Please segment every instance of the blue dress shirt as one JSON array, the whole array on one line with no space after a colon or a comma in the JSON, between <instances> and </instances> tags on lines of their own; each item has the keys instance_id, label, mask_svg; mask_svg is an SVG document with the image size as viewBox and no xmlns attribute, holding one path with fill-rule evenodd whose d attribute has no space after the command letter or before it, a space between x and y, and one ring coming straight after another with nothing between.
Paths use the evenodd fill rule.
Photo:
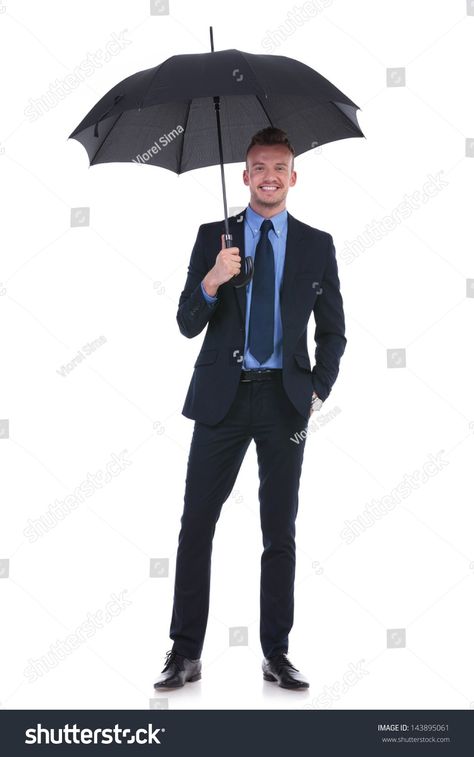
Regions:
<instances>
[{"instance_id":1,"label":"blue dress shirt","mask_svg":"<svg viewBox=\"0 0 474 757\"><path fill-rule=\"evenodd\" d=\"M282 328L280 302L280 290L282 281L286 248L287 234L287 211L286 209L271 218L274 229L269 231L269 239L274 250L275 272L275 300L274 323L274 350L271 356L261 364L248 349L248 337L253 278L247 285L244 361L242 366L246 370L266 368L282 368ZM265 218L256 212L248 205L245 215L245 255L254 258L256 248L260 234L260 227ZM218 297L207 294L201 281L201 289L210 308L218 301Z\"/></svg>"}]
</instances>

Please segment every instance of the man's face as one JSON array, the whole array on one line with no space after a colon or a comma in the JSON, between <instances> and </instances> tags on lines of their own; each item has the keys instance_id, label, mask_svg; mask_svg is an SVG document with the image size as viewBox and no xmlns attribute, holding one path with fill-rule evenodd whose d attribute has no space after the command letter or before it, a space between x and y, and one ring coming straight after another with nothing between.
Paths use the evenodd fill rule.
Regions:
<instances>
[{"instance_id":1,"label":"man's face","mask_svg":"<svg viewBox=\"0 0 474 757\"><path fill-rule=\"evenodd\" d=\"M275 215L286 207L286 198L289 188L295 185L297 176L292 167L292 154L288 148L283 145L255 145L248 151L247 166L243 173L244 184L250 188L250 205L258 213L268 216Z\"/></svg>"}]
</instances>

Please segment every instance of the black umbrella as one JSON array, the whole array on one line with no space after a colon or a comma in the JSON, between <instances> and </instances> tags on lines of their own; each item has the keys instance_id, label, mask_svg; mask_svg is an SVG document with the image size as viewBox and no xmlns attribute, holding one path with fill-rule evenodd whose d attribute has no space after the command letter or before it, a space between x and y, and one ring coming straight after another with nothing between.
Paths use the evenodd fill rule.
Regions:
<instances>
[{"instance_id":1,"label":"black umbrella","mask_svg":"<svg viewBox=\"0 0 474 757\"><path fill-rule=\"evenodd\" d=\"M155 67L133 74L112 88L94 107L70 135L85 147L91 165L110 162L134 162L160 166L179 174L201 167L220 164L224 207L225 247L232 247L232 238L229 232L225 184L224 163L243 162L250 139L256 131L268 126L277 126L287 132L297 155L326 143L346 138L364 136L358 124L356 111L360 108L319 73L299 61L281 56L252 54L233 49L215 52L211 27L211 53L175 55ZM236 278L235 286L244 286L252 276L252 258L247 256L244 269Z\"/></svg>"}]
</instances>

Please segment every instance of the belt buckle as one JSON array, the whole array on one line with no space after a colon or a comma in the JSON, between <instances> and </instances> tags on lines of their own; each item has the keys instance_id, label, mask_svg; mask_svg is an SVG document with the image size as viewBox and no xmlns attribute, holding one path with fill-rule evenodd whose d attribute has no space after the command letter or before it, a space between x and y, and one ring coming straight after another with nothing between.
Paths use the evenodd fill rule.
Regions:
<instances>
[{"instance_id":1,"label":"belt buckle","mask_svg":"<svg viewBox=\"0 0 474 757\"><path fill-rule=\"evenodd\" d=\"M272 374L272 370L267 368L268 369L255 369L252 371L254 375L254 380L258 381L259 382L267 380L269 380L271 376L268 374Z\"/></svg>"},{"instance_id":2,"label":"belt buckle","mask_svg":"<svg viewBox=\"0 0 474 757\"><path fill-rule=\"evenodd\" d=\"M269 368L265 369L253 369L247 370L243 369L242 372L244 375L253 374L247 378L241 378L242 383L243 382L260 381L267 380L271 377L267 375L274 372Z\"/></svg>"}]
</instances>

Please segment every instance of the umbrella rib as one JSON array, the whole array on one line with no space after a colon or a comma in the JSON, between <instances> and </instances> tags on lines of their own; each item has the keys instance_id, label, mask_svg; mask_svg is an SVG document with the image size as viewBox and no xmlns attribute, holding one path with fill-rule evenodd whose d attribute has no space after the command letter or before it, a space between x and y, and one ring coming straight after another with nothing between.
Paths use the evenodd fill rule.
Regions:
<instances>
[{"instance_id":1,"label":"umbrella rib","mask_svg":"<svg viewBox=\"0 0 474 757\"><path fill-rule=\"evenodd\" d=\"M337 109L338 114L343 116L343 117L347 122L350 126L351 130L355 132L355 134L361 135L365 137L362 132L358 124L357 115L357 110L361 110L358 106L354 106L356 109L354 113L354 116L356 120L355 124L348 115L339 107L335 101L331 100L331 105Z\"/></svg>"},{"instance_id":2,"label":"umbrella rib","mask_svg":"<svg viewBox=\"0 0 474 757\"><path fill-rule=\"evenodd\" d=\"M143 105L143 104L154 81L161 68L169 59L161 62L156 68L155 66L156 69L152 75L149 83L139 102L139 109L138 107L139 111Z\"/></svg>"},{"instance_id":3,"label":"umbrella rib","mask_svg":"<svg viewBox=\"0 0 474 757\"><path fill-rule=\"evenodd\" d=\"M185 120L181 152L179 157L178 172L177 170L178 176L181 172L182 160L184 151L184 147L186 134L186 130L189 118L190 111L192 100L190 99L188 103L188 107Z\"/></svg>"},{"instance_id":4,"label":"umbrella rib","mask_svg":"<svg viewBox=\"0 0 474 757\"><path fill-rule=\"evenodd\" d=\"M259 95L256 95L256 97L262 108L269 122L272 127L274 126L273 122L261 99Z\"/></svg>"},{"instance_id":5,"label":"umbrella rib","mask_svg":"<svg viewBox=\"0 0 474 757\"><path fill-rule=\"evenodd\" d=\"M257 77L253 67L247 57L246 53L241 53L242 56L249 68L253 75L255 82L264 93L267 97L265 90L260 84ZM256 94L256 97L262 108L269 122L272 127L274 126L273 122L268 112L262 102L260 95Z\"/></svg>"},{"instance_id":6,"label":"umbrella rib","mask_svg":"<svg viewBox=\"0 0 474 757\"><path fill-rule=\"evenodd\" d=\"M93 162L103 147L112 130L118 122L125 111L122 111L118 116L116 120L113 123L108 131L99 147L95 153L92 160ZM92 166L92 161L91 164Z\"/></svg>"}]
</instances>

